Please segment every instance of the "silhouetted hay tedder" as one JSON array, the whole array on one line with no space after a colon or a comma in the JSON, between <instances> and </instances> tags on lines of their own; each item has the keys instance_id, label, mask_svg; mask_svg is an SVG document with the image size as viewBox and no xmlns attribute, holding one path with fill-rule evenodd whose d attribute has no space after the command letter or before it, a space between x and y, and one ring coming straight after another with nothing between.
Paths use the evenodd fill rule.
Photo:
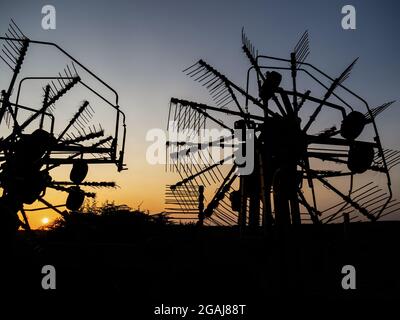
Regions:
<instances>
[{"instance_id":1,"label":"silhouetted hay tedder","mask_svg":"<svg viewBox=\"0 0 400 320\"><path fill-rule=\"evenodd\" d=\"M125 116L118 105L118 93L104 81L68 53L56 44L28 39L12 19L6 34L0 40L2 47L1 58L6 68L11 69L11 79L7 88L1 91L0 106L0 124L2 137L0 141L0 185L3 191L0 201L0 222L2 230L6 230L8 235L13 234L21 226L26 229L30 229L24 206L39 201L45 206L39 209L51 209L65 217L69 215L68 211L77 211L87 197L94 197L95 193L84 190L88 188L115 188L115 182L85 181L90 166L104 164L115 164L119 172L124 169L124 156L126 129ZM55 49L57 53L71 61L62 71L49 76L38 74L34 76L26 76L23 71L31 47ZM111 110L111 115L106 124L92 124L97 120L102 121L101 116L96 118L97 104L92 106L86 99L82 102L69 121L63 120L68 109L58 112L62 101L67 95L70 102L75 103L74 96L77 91L89 94L105 105L104 109ZM25 92L29 92L31 101L35 83L44 84L41 105L25 105L21 104ZM59 205L54 205L44 198L49 188L66 194L66 202ZM53 170L71 164L69 181L57 181L52 176ZM114 97L111 102L105 92ZM36 62L29 59L27 63L32 65ZM2 69L2 78L7 74ZM21 213L22 219L17 215Z\"/></svg>"},{"instance_id":2,"label":"silhouetted hay tedder","mask_svg":"<svg viewBox=\"0 0 400 320\"><path fill-rule=\"evenodd\" d=\"M375 118L394 103L393 101L372 108L367 101L343 84L358 61L358 57L334 79L306 60L310 52L308 31L304 32L288 58L277 57L259 54L242 30L242 49L250 65L246 75L245 87L239 86L204 60L200 60L185 70L188 76L201 84L210 92L214 104L201 103L175 98L171 98L168 119L168 126L171 133L167 146L167 169L179 175L177 183L166 187L166 209L171 217L180 220L198 220L199 224L216 225L238 225L243 228L298 225L304 223L322 224L343 222L374 221L394 213L400 208L400 203L393 198L391 179L389 170L400 163L400 152L383 148ZM244 164L237 161L239 145L249 145L248 136L254 141L254 150L249 149L248 154L254 168L251 174L241 174L240 169ZM219 128L223 134L210 140L200 141L204 131ZM245 133L237 136L238 129ZM372 179L371 173L377 174ZM330 121L335 123L328 127Z\"/></svg>"}]
</instances>

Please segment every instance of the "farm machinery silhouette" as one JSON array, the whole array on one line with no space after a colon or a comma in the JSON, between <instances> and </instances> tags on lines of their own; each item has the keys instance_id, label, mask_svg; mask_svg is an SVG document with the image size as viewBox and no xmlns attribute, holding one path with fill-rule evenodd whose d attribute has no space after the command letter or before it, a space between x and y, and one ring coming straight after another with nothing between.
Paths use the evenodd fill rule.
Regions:
<instances>
[{"instance_id":1,"label":"farm machinery silhouette","mask_svg":"<svg viewBox=\"0 0 400 320\"><path fill-rule=\"evenodd\" d=\"M307 30L302 36L287 59L258 54L242 29L242 49L250 64L245 88L240 87L202 59L183 71L208 89L215 104L211 105L175 98L171 99L168 119L169 127L174 133L195 132L200 138L202 130L209 128L220 128L229 133L212 142L200 143L195 148L188 142L192 136L167 141L167 169L179 174L180 181L166 187L166 209L171 218L178 219L198 220L198 224L218 225L261 226L286 226L310 222L316 224L344 221L376 220L399 209L399 202L393 199L389 170L400 162L400 152L383 148L375 118L395 101L371 108L366 101L343 84L348 77L357 60L353 61L337 78L332 78L315 66L305 61L309 54L309 39ZM226 157L227 147L234 134L234 129L255 130L255 146L253 155L254 169L250 175L237 174L238 165L235 161L229 165L227 160L235 158L235 148L232 143L231 156ZM215 156L215 148L224 149L223 156ZM335 123L326 129L328 121Z\"/></svg>"},{"instance_id":2,"label":"farm machinery silhouette","mask_svg":"<svg viewBox=\"0 0 400 320\"><path fill-rule=\"evenodd\" d=\"M125 116L118 104L118 95L115 90L64 50L54 43L31 40L25 36L12 19L4 37L0 37L2 44L2 51L0 56L6 67L10 68L12 75L7 89L1 91L0 108L0 125L2 137L0 141L0 182L3 193L0 199L1 223L11 234L20 226L30 229L24 206L39 201L44 205L43 209L50 208L64 216L69 213L59 208L64 206L69 210L78 210L84 202L85 197L94 197L95 193L84 191L85 188L115 187L115 182L105 182L85 181L90 165L105 164L115 164L120 172L125 167L123 162L126 131ZM70 61L62 72L51 76L24 76L20 75L31 46L55 49ZM115 117L110 132L99 124L94 124L96 107L84 100L70 120L60 120L67 110L59 110L61 114L56 113L62 100L67 96L71 99L68 103L76 103L72 94L79 86L84 93L89 93L98 100L103 102ZM29 92L31 102L34 83L45 84L42 88L41 102L40 106L24 105L20 102L25 92ZM48 188L66 193L66 202L60 205L53 205L44 198ZM52 176L52 171L67 165L72 165L70 172L70 181L55 181ZM98 90L97 85L105 88L115 96L115 101L111 102ZM30 89L22 89L24 83L30 83ZM86 78L95 83L95 86L89 85ZM87 77L83 78L78 74L78 70ZM21 213L22 219L17 215Z\"/></svg>"}]
</instances>

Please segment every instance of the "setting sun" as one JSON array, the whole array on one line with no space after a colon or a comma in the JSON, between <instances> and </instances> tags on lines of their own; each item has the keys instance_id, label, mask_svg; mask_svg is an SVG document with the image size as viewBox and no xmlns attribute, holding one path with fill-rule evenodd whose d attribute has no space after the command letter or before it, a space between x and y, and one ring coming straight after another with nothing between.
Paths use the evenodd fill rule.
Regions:
<instances>
[{"instance_id":1,"label":"setting sun","mask_svg":"<svg viewBox=\"0 0 400 320\"><path fill-rule=\"evenodd\" d=\"M49 223L49 218L45 217L44 218L43 217L41 221L43 225L45 225Z\"/></svg>"}]
</instances>

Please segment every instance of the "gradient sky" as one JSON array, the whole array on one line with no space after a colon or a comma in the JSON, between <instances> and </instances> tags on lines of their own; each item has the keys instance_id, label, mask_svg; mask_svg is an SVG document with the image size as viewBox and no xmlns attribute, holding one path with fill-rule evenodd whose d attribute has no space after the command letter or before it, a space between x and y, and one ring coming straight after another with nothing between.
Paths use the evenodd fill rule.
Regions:
<instances>
[{"instance_id":1,"label":"gradient sky","mask_svg":"<svg viewBox=\"0 0 400 320\"><path fill-rule=\"evenodd\" d=\"M146 132L152 128L166 128L168 103L171 96L207 102L209 98L207 92L180 71L202 58L239 84L245 84L245 75L248 65L241 50L240 34L242 26L261 53L286 57L304 30L309 29L311 53L308 60L333 76L337 75L356 57L360 56L358 63L346 84L369 101L372 106L391 100L399 99L400 69L399 57L400 5L398 1L217 1L59 1L8 1L0 0L0 32L6 31L10 18L14 19L25 33L32 39L56 42L103 78L117 90L120 96L120 105L127 114L128 132L126 160L129 170L118 174L112 167L92 175L101 179L117 181L121 188L113 191L99 191L99 203L107 199L137 207L142 202L141 208L155 212L163 210L164 184L174 181L174 177L164 172L164 166L151 166L146 162L145 153L148 144L145 140ZM398 103L379 117L378 122L385 147L400 149L399 134L400 107ZM41 7L46 4L53 4L57 11L57 29L46 31L41 28ZM347 4L355 5L357 15L357 30L342 30L341 25L341 7ZM31 219L36 227L43 215L38 213ZM394 175L395 190L398 194L398 175Z\"/></svg>"}]
</instances>

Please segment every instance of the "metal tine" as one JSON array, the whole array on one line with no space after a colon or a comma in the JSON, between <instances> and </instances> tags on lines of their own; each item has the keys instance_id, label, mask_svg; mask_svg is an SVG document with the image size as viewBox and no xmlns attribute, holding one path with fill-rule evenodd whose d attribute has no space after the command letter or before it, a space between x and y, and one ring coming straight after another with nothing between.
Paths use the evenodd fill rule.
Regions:
<instances>
[{"instance_id":1,"label":"metal tine","mask_svg":"<svg viewBox=\"0 0 400 320\"><path fill-rule=\"evenodd\" d=\"M294 50L295 52L299 50L298 49L303 41L308 37L308 30L304 30L306 31L304 32L295 46Z\"/></svg>"},{"instance_id":2,"label":"metal tine","mask_svg":"<svg viewBox=\"0 0 400 320\"><path fill-rule=\"evenodd\" d=\"M11 23L15 26L22 36L23 38L27 38L26 37L24 34L12 18L11 19Z\"/></svg>"},{"instance_id":3,"label":"metal tine","mask_svg":"<svg viewBox=\"0 0 400 320\"><path fill-rule=\"evenodd\" d=\"M231 95L228 89L227 91L226 88L225 89L221 91L218 95L213 96L212 99L216 102L222 100L228 96L230 97Z\"/></svg>"},{"instance_id":4,"label":"metal tine","mask_svg":"<svg viewBox=\"0 0 400 320\"><path fill-rule=\"evenodd\" d=\"M185 73L186 72L198 64L198 62L195 63L182 71L183 72Z\"/></svg>"},{"instance_id":5,"label":"metal tine","mask_svg":"<svg viewBox=\"0 0 400 320\"><path fill-rule=\"evenodd\" d=\"M309 43L308 40L308 31L306 30L303 34L300 39L296 45L294 49L295 54L296 52L296 57L301 50L302 52L302 49L307 48Z\"/></svg>"},{"instance_id":6,"label":"metal tine","mask_svg":"<svg viewBox=\"0 0 400 320\"><path fill-rule=\"evenodd\" d=\"M296 57L296 67L297 67L305 61L309 54L308 50L301 53L301 55L297 56Z\"/></svg>"},{"instance_id":7,"label":"metal tine","mask_svg":"<svg viewBox=\"0 0 400 320\"><path fill-rule=\"evenodd\" d=\"M213 75L211 72L208 72L204 74L195 79L194 80L198 82L201 82L205 80L209 77Z\"/></svg>"},{"instance_id":8,"label":"metal tine","mask_svg":"<svg viewBox=\"0 0 400 320\"><path fill-rule=\"evenodd\" d=\"M220 182L221 180L216 174L214 171L214 170L217 166L215 167L211 170L208 171L209 175L210 175L212 180L215 182ZM215 165L216 164L214 161L209 163L209 166ZM213 160L211 156L209 149L208 151L209 155L211 160ZM215 176L215 180L214 178Z\"/></svg>"},{"instance_id":9,"label":"metal tine","mask_svg":"<svg viewBox=\"0 0 400 320\"><path fill-rule=\"evenodd\" d=\"M10 46L14 48L17 54L20 54L20 51L22 47L22 46L21 44L18 48L18 45L14 42L16 41L13 41L6 39L6 41ZM11 36L9 36L6 32L5 35L8 38L14 38ZM19 41L18 44L20 44Z\"/></svg>"},{"instance_id":10,"label":"metal tine","mask_svg":"<svg viewBox=\"0 0 400 320\"><path fill-rule=\"evenodd\" d=\"M18 61L14 58L11 58L6 51L5 52L3 48L2 51L10 61L12 63L15 65L17 62Z\"/></svg>"},{"instance_id":11,"label":"metal tine","mask_svg":"<svg viewBox=\"0 0 400 320\"><path fill-rule=\"evenodd\" d=\"M20 36L18 36L18 35L12 27L13 26L9 25L11 27L11 31L10 28L7 29L10 34L11 34L13 39L15 39L20 42L22 43L22 40Z\"/></svg>"},{"instance_id":12,"label":"metal tine","mask_svg":"<svg viewBox=\"0 0 400 320\"><path fill-rule=\"evenodd\" d=\"M85 124L86 126L89 122L89 121L85 116L83 111L82 114L81 113L80 118L81 122Z\"/></svg>"},{"instance_id":13,"label":"metal tine","mask_svg":"<svg viewBox=\"0 0 400 320\"><path fill-rule=\"evenodd\" d=\"M54 95L56 95L56 91L55 93L53 89L50 85L49 83L51 93Z\"/></svg>"},{"instance_id":14,"label":"metal tine","mask_svg":"<svg viewBox=\"0 0 400 320\"><path fill-rule=\"evenodd\" d=\"M17 60L17 59L14 55L8 48L5 43L4 45L3 43L3 46L9 54L13 57L16 62ZM19 54L18 52L17 54Z\"/></svg>"},{"instance_id":15,"label":"metal tine","mask_svg":"<svg viewBox=\"0 0 400 320\"><path fill-rule=\"evenodd\" d=\"M385 192L381 192L381 193L377 195L373 195L373 197L362 203L360 203L360 206L364 206L372 201L376 201L375 200L386 196L386 193Z\"/></svg>"},{"instance_id":16,"label":"metal tine","mask_svg":"<svg viewBox=\"0 0 400 320\"><path fill-rule=\"evenodd\" d=\"M206 74L210 72L203 66L203 67L199 69L199 70L195 72L190 74L190 78L193 78L194 77L205 70L206 70L205 73Z\"/></svg>"},{"instance_id":17,"label":"metal tine","mask_svg":"<svg viewBox=\"0 0 400 320\"><path fill-rule=\"evenodd\" d=\"M95 111L89 102L88 107L88 108L94 115L95 113Z\"/></svg>"},{"instance_id":18,"label":"metal tine","mask_svg":"<svg viewBox=\"0 0 400 320\"><path fill-rule=\"evenodd\" d=\"M60 78L60 79L63 83L65 88L66 85L66 83L64 79L64 78L60 72L58 72L58 74Z\"/></svg>"},{"instance_id":19,"label":"metal tine","mask_svg":"<svg viewBox=\"0 0 400 320\"><path fill-rule=\"evenodd\" d=\"M392 200L388 202L388 204L385 209L386 210L387 210L397 205L398 203L398 201L394 199L392 199ZM380 205L370 210L370 212L371 214L375 214L379 212L381 208L381 205Z\"/></svg>"},{"instance_id":20,"label":"metal tine","mask_svg":"<svg viewBox=\"0 0 400 320\"><path fill-rule=\"evenodd\" d=\"M225 109L227 105L228 105L234 100L232 99L228 100L227 102L222 105L221 104L219 105L220 109Z\"/></svg>"},{"instance_id":21,"label":"metal tine","mask_svg":"<svg viewBox=\"0 0 400 320\"><path fill-rule=\"evenodd\" d=\"M182 127L184 130L187 129L187 123L186 118L187 120L187 114L188 108L189 107L185 106L182 108L184 109L182 119L183 119L182 122Z\"/></svg>"},{"instance_id":22,"label":"metal tine","mask_svg":"<svg viewBox=\"0 0 400 320\"><path fill-rule=\"evenodd\" d=\"M6 47L8 52L8 48L9 47L10 47L16 55L19 55L20 54L18 50L14 49L16 48L7 42L9 41L7 39L6 42L4 45L5 49ZM7 48L6 44L7 45L9 46Z\"/></svg>"},{"instance_id":23,"label":"metal tine","mask_svg":"<svg viewBox=\"0 0 400 320\"><path fill-rule=\"evenodd\" d=\"M211 184L206 175L198 175L193 180L197 182L197 177L200 180L202 185L211 185ZM196 168L196 165L193 165L193 172L192 170L188 168L191 174L192 176L194 170L197 175L200 171ZM190 154L190 157L194 158L192 154ZM204 182L203 178L204 178L207 183Z\"/></svg>"},{"instance_id":24,"label":"metal tine","mask_svg":"<svg viewBox=\"0 0 400 320\"><path fill-rule=\"evenodd\" d=\"M84 111L85 115L91 119L93 115L92 114L91 112L87 107Z\"/></svg>"},{"instance_id":25,"label":"metal tine","mask_svg":"<svg viewBox=\"0 0 400 320\"><path fill-rule=\"evenodd\" d=\"M218 77L216 77L216 80L211 83L207 85L205 84L201 84L204 86L208 89L213 88L213 87L216 88L216 87L214 87L217 82L219 82L223 83L223 81Z\"/></svg>"},{"instance_id":26,"label":"metal tine","mask_svg":"<svg viewBox=\"0 0 400 320\"><path fill-rule=\"evenodd\" d=\"M380 197L379 199L371 203L364 207L368 210L368 208L372 207L372 206L384 201L385 201L390 197Z\"/></svg>"},{"instance_id":27,"label":"metal tine","mask_svg":"<svg viewBox=\"0 0 400 320\"><path fill-rule=\"evenodd\" d=\"M337 81L338 81L338 84L340 84L344 82L349 76L354 66L358 60L359 58L357 57L342 73L339 77Z\"/></svg>"},{"instance_id":28,"label":"metal tine","mask_svg":"<svg viewBox=\"0 0 400 320\"><path fill-rule=\"evenodd\" d=\"M396 208L392 210L391 209L388 213L386 209L388 208L385 208L384 212L381 216L381 217L386 216L392 213L397 211L397 209L398 211L400 207L394 207ZM400 205L400 202L397 202L397 205Z\"/></svg>"},{"instance_id":29,"label":"metal tine","mask_svg":"<svg viewBox=\"0 0 400 320\"><path fill-rule=\"evenodd\" d=\"M334 205L320 212L323 213L324 213L333 209L345 203L345 201L340 201L340 202ZM355 190L353 190L352 194L356 193L373 184L372 180L371 182L368 183L362 186ZM323 221L325 219L324 217ZM370 188L369 190L371 190Z\"/></svg>"},{"instance_id":30,"label":"metal tine","mask_svg":"<svg viewBox=\"0 0 400 320\"><path fill-rule=\"evenodd\" d=\"M14 70L14 69L0 54L0 57L7 65L13 72Z\"/></svg>"},{"instance_id":31,"label":"metal tine","mask_svg":"<svg viewBox=\"0 0 400 320\"><path fill-rule=\"evenodd\" d=\"M400 155L387 162L387 165L390 166L394 163L398 163L396 162L400 161Z\"/></svg>"},{"instance_id":32,"label":"metal tine","mask_svg":"<svg viewBox=\"0 0 400 320\"><path fill-rule=\"evenodd\" d=\"M226 105L226 104L223 103L230 101L229 102L229 104L232 100L231 97L229 95L229 94L227 95L222 99L217 102L216 103L217 106L221 108L222 107Z\"/></svg>"},{"instance_id":33,"label":"metal tine","mask_svg":"<svg viewBox=\"0 0 400 320\"><path fill-rule=\"evenodd\" d=\"M217 91L221 89L222 88L226 88L225 83L221 81L219 84L215 85L212 88L212 86L206 89L208 89L210 93L211 94L215 94L216 92ZM218 81L220 81L219 78Z\"/></svg>"},{"instance_id":34,"label":"metal tine","mask_svg":"<svg viewBox=\"0 0 400 320\"><path fill-rule=\"evenodd\" d=\"M190 70L190 71L185 74L189 76L192 74L203 68L203 66L199 64L198 65L198 66L192 70Z\"/></svg>"},{"instance_id":35,"label":"metal tine","mask_svg":"<svg viewBox=\"0 0 400 320\"><path fill-rule=\"evenodd\" d=\"M223 87L219 92L213 95L212 94L212 99L215 101L216 100L222 96L227 94L227 91L229 95L229 92L226 87Z\"/></svg>"},{"instance_id":36,"label":"metal tine","mask_svg":"<svg viewBox=\"0 0 400 320\"><path fill-rule=\"evenodd\" d=\"M391 152L386 153L388 154L383 154L385 155L385 159L388 160L389 160L394 157L398 156L400 153L400 151L395 150L391 150Z\"/></svg>"},{"instance_id":37,"label":"metal tine","mask_svg":"<svg viewBox=\"0 0 400 320\"><path fill-rule=\"evenodd\" d=\"M385 155L385 160L387 161L398 155L399 155L399 151L393 150L394 151L388 154L389 155Z\"/></svg>"},{"instance_id":38,"label":"metal tine","mask_svg":"<svg viewBox=\"0 0 400 320\"><path fill-rule=\"evenodd\" d=\"M203 86L207 87L208 85L209 84L215 80L216 79L218 79L218 77L216 77L213 73L212 76L209 80L205 81L207 82L202 82L202 86Z\"/></svg>"},{"instance_id":39,"label":"metal tine","mask_svg":"<svg viewBox=\"0 0 400 320\"><path fill-rule=\"evenodd\" d=\"M391 157L397 153L397 151L395 150L389 149L385 149L383 153L386 159L388 159L388 157ZM379 151L379 149L376 153L374 160L374 161L378 161L378 159L381 163L382 159L382 156Z\"/></svg>"},{"instance_id":40,"label":"metal tine","mask_svg":"<svg viewBox=\"0 0 400 320\"><path fill-rule=\"evenodd\" d=\"M213 182L214 183L218 182L214 179L214 178L210 173L210 171L213 171L211 170L209 170L204 173L207 173L203 175L206 176L206 174L208 174L210 178ZM206 168L210 166L211 165L206 166L208 165L204 165L202 168L199 164L200 170L201 171L202 171ZM201 156L202 152L197 153L200 155L198 156L202 158L201 160L204 164L205 162Z\"/></svg>"},{"instance_id":41,"label":"metal tine","mask_svg":"<svg viewBox=\"0 0 400 320\"><path fill-rule=\"evenodd\" d=\"M373 108L372 112L372 116L375 117L379 114L384 111L389 107L397 101L395 100L382 104L382 105L375 108ZM368 111L364 116L365 116L367 120L372 119Z\"/></svg>"},{"instance_id":42,"label":"metal tine","mask_svg":"<svg viewBox=\"0 0 400 320\"><path fill-rule=\"evenodd\" d=\"M66 69L64 67L64 72L67 78L71 78L71 77L68 73Z\"/></svg>"},{"instance_id":43,"label":"metal tine","mask_svg":"<svg viewBox=\"0 0 400 320\"><path fill-rule=\"evenodd\" d=\"M214 96L221 92L225 90L225 91L228 90L226 86L225 87L225 83L221 81L222 82L217 85L209 89L210 94L214 95Z\"/></svg>"},{"instance_id":44,"label":"metal tine","mask_svg":"<svg viewBox=\"0 0 400 320\"><path fill-rule=\"evenodd\" d=\"M65 83L64 82L60 82L62 81L58 78L57 80L60 85L60 87L65 88Z\"/></svg>"},{"instance_id":45,"label":"metal tine","mask_svg":"<svg viewBox=\"0 0 400 320\"><path fill-rule=\"evenodd\" d=\"M295 55L297 62L302 62L306 59L305 58L309 53L309 43L307 38L306 40L302 42L300 47L295 51Z\"/></svg>"},{"instance_id":46,"label":"metal tine","mask_svg":"<svg viewBox=\"0 0 400 320\"><path fill-rule=\"evenodd\" d=\"M70 69L68 63L67 66L66 66L71 78L75 78L74 77Z\"/></svg>"},{"instance_id":47,"label":"metal tine","mask_svg":"<svg viewBox=\"0 0 400 320\"><path fill-rule=\"evenodd\" d=\"M60 91L59 90L56 86L52 80L51 83L55 89L56 92Z\"/></svg>"},{"instance_id":48,"label":"metal tine","mask_svg":"<svg viewBox=\"0 0 400 320\"><path fill-rule=\"evenodd\" d=\"M216 97L212 99L218 104L221 100L222 101L227 97L231 97L231 95L229 91L227 89Z\"/></svg>"},{"instance_id":49,"label":"metal tine","mask_svg":"<svg viewBox=\"0 0 400 320\"><path fill-rule=\"evenodd\" d=\"M224 83L224 82L221 81L221 82L213 87L208 88L208 89L210 93L210 94L215 95L220 92L224 90L228 90L227 89Z\"/></svg>"},{"instance_id":50,"label":"metal tine","mask_svg":"<svg viewBox=\"0 0 400 320\"><path fill-rule=\"evenodd\" d=\"M75 72L75 76L78 76L78 74L77 70L73 61L71 63L73 68Z\"/></svg>"}]
</instances>

